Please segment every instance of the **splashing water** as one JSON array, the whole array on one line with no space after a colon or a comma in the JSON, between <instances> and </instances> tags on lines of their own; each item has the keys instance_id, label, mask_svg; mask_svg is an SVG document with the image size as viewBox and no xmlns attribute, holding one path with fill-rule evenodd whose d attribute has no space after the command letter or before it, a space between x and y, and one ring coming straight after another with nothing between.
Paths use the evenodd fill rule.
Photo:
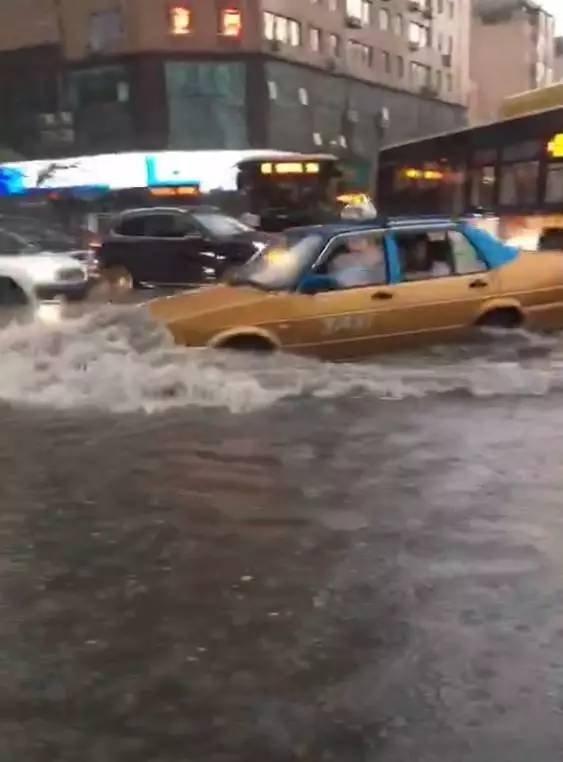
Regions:
<instances>
[{"instance_id":1,"label":"splashing water","mask_svg":"<svg viewBox=\"0 0 563 762\"><path fill-rule=\"evenodd\" d=\"M48 326L38 321L27 325L12 324L0 332L0 355L3 363L0 378L0 400L11 403L38 405L64 409L87 407L120 412L156 412L181 407L219 407L237 413L266 408L285 398L306 396L327 399L366 394L386 401L463 391L475 396L512 395L543 395L563 388L563 356L557 356L557 343L521 332L489 344L476 355L475 347L434 348L421 354L397 355L367 363L330 364L286 355L255 356L177 347L165 331L151 322L143 307L106 307L83 317Z\"/></svg>"}]
</instances>

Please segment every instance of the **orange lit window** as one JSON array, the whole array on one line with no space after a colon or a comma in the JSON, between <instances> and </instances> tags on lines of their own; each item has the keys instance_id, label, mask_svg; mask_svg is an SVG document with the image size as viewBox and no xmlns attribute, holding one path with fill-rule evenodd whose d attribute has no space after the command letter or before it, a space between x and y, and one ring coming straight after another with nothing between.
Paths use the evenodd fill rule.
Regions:
<instances>
[{"instance_id":1,"label":"orange lit window","mask_svg":"<svg viewBox=\"0 0 563 762\"><path fill-rule=\"evenodd\" d=\"M169 26L171 34L179 36L190 34L192 31L192 10L184 6L181 5L171 6L169 13Z\"/></svg>"},{"instance_id":2,"label":"orange lit window","mask_svg":"<svg viewBox=\"0 0 563 762\"><path fill-rule=\"evenodd\" d=\"M236 38L240 37L242 30L242 15L240 10L236 9L224 9L221 13L221 34L227 37Z\"/></svg>"}]
</instances>

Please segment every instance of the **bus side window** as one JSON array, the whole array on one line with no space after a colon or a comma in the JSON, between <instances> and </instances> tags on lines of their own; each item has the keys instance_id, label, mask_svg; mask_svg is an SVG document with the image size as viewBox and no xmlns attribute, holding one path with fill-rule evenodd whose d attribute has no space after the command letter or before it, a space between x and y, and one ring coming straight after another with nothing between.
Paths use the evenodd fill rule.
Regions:
<instances>
[{"instance_id":1,"label":"bus side window","mask_svg":"<svg viewBox=\"0 0 563 762\"><path fill-rule=\"evenodd\" d=\"M538 250L542 251L551 250L563 250L563 229L557 228L547 228L543 230L538 242Z\"/></svg>"},{"instance_id":2,"label":"bus side window","mask_svg":"<svg viewBox=\"0 0 563 762\"><path fill-rule=\"evenodd\" d=\"M480 258L476 249L462 233L454 230L448 232L448 237L454 262L455 272L460 275L471 274L483 271L487 269L486 265Z\"/></svg>"}]
</instances>

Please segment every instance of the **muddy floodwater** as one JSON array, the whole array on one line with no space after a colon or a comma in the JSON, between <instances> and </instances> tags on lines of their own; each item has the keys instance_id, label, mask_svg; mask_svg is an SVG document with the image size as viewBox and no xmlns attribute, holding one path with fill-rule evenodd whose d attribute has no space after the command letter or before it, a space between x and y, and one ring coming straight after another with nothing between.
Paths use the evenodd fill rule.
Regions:
<instances>
[{"instance_id":1,"label":"muddy floodwater","mask_svg":"<svg viewBox=\"0 0 563 762\"><path fill-rule=\"evenodd\" d=\"M563 338L497 334L471 344L336 366L281 355L261 358L175 348L138 307L97 307L83 317L50 324L9 325L0 330L0 756L1 762L494 762L557 762L563 755Z\"/></svg>"}]
</instances>

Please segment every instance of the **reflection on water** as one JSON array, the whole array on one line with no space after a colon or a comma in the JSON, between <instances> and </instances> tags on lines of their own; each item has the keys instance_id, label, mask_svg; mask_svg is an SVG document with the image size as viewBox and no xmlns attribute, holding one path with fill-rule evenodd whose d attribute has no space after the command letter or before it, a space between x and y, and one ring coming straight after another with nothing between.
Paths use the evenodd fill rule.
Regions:
<instances>
[{"instance_id":1,"label":"reflection on water","mask_svg":"<svg viewBox=\"0 0 563 762\"><path fill-rule=\"evenodd\" d=\"M177 349L136 310L106 310L58 327L12 326L1 333L0 508L0 738L8 762L129 762L243 761L448 762L551 762L561 755L563 702L562 490L563 416L559 403L559 341L521 335L509 341L490 337L475 345L385 358L358 366L332 366L285 357L249 358Z\"/></svg>"}]
</instances>

